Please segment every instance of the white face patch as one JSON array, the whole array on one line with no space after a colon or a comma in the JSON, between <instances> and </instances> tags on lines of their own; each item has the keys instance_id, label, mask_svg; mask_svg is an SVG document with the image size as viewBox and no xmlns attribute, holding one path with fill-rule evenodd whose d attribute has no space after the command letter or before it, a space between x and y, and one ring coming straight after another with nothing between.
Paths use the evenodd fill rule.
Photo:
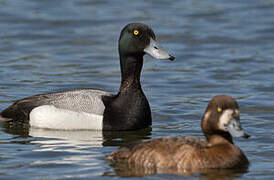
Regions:
<instances>
[{"instance_id":1,"label":"white face patch","mask_svg":"<svg viewBox=\"0 0 274 180\"><path fill-rule=\"evenodd\" d=\"M227 128L226 127L231 119L233 112L233 110L232 109L228 109L224 111L223 112L219 119L218 126L218 127L220 130L227 131Z\"/></svg>"},{"instance_id":2,"label":"white face patch","mask_svg":"<svg viewBox=\"0 0 274 180\"><path fill-rule=\"evenodd\" d=\"M204 116L204 118L206 121L209 117L211 113L211 111L207 111Z\"/></svg>"},{"instance_id":3,"label":"white face patch","mask_svg":"<svg viewBox=\"0 0 274 180\"><path fill-rule=\"evenodd\" d=\"M234 109L236 110L234 111L236 116L239 116L240 114L239 110L238 109Z\"/></svg>"}]
</instances>

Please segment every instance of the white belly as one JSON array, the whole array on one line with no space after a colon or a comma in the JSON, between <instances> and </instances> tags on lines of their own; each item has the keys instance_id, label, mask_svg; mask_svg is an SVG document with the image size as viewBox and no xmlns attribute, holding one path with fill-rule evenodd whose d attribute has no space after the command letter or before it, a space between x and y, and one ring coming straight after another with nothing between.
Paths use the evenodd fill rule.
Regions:
<instances>
[{"instance_id":1,"label":"white belly","mask_svg":"<svg viewBox=\"0 0 274 180\"><path fill-rule=\"evenodd\" d=\"M30 113L30 126L34 127L52 129L74 130L102 130L103 124L102 125L103 120L103 116L101 115L92 114L83 112L77 112L69 110L56 108L55 106L51 105L44 105L34 108Z\"/></svg>"}]
</instances>

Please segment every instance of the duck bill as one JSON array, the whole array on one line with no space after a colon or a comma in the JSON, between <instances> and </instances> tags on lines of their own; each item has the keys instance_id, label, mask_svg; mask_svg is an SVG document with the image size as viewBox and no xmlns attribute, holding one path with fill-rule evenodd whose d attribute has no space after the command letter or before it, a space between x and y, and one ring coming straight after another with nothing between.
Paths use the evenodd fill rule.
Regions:
<instances>
[{"instance_id":1,"label":"duck bill","mask_svg":"<svg viewBox=\"0 0 274 180\"><path fill-rule=\"evenodd\" d=\"M231 136L236 137L240 137L247 138L251 136L249 135L248 134L244 132L243 128L241 126L240 122L238 118L232 118L227 126L227 128L228 132L232 135Z\"/></svg>"},{"instance_id":2,"label":"duck bill","mask_svg":"<svg viewBox=\"0 0 274 180\"><path fill-rule=\"evenodd\" d=\"M144 49L144 52L157 59L168 59L172 61L176 58L175 57L171 55L162 48L160 44L155 41L154 39L150 38L150 42L148 46Z\"/></svg>"}]
</instances>

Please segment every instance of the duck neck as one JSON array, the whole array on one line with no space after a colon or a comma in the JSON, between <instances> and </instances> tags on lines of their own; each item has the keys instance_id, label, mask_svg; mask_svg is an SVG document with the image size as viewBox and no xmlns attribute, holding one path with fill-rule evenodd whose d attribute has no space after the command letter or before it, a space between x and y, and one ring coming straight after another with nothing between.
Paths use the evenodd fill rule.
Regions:
<instances>
[{"instance_id":1,"label":"duck neck","mask_svg":"<svg viewBox=\"0 0 274 180\"><path fill-rule=\"evenodd\" d=\"M208 142L213 145L215 144L228 143L234 144L232 138L232 136L228 133L225 132L216 134L208 135L210 134L205 135L207 139Z\"/></svg>"},{"instance_id":2,"label":"duck neck","mask_svg":"<svg viewBox=\"0 0 274 180\"><path fill-rule=\"evenodd\" d=\"M137 55L139 56L134 55L136 56L120 56L120 61L121 73L122 75L121 80L120 93L126 92L130 89L141 89L140 78L142 68L143 64L143 55Z\"/></svg>"}]
</instances>

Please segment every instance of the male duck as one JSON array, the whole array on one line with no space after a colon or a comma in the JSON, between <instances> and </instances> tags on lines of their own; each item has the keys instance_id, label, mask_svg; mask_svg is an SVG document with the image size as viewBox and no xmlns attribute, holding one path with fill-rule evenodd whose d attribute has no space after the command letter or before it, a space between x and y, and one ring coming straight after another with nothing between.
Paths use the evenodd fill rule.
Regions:
<instances>
[{"instance_id":1,"label":"male duck","mask_svg":"<svg viewBox=\"0 0 274 180\"><path fill-rule=\"evenodd\" d=\"M143 55L148 54L158 59L165 59L174 60L175 58L169 54L156 42L156 38L154 33L150 27L144 24L136 23L132 23L125 26L121 32L119 40L119 49L121 73L122 75L120 88L118 94L114 95L104 91L92 89L88 89L74 90L62 92L45 94L40 94L28 97L17 101L6 109L1 112L0 116L0 120L5 121L14 121L27 123L31 126L42 128L57 129L85 129L108 130L135 130L149 127L151 124L151 112L149 104L142 90L140 82L140 76L143 63Z\"/></svg>"},{"instance_id":2,"label":"male duck","mask_svg":"<svg viewBox=\"0 0 274 180\"><path fill-rule=\"evenodd\" d=\"M171 173L169 172L181 173L187 170L196 170L211 169L230 168L247 167L249 161L241 150L232 142L232 136L248 138L249 136L243 130L240 124L238 105L236 101L231 96L220 95L222 96L215 96L210 102L203 116L201 126L206 139L204 140L194 137L166 137L157 139L147 140L129 147L123 147L107 156L106 159L116 163L129 165L131 169L136 168L145 170L155 173L159 172L164 173Z\"/></svg>"}]
</instances>

